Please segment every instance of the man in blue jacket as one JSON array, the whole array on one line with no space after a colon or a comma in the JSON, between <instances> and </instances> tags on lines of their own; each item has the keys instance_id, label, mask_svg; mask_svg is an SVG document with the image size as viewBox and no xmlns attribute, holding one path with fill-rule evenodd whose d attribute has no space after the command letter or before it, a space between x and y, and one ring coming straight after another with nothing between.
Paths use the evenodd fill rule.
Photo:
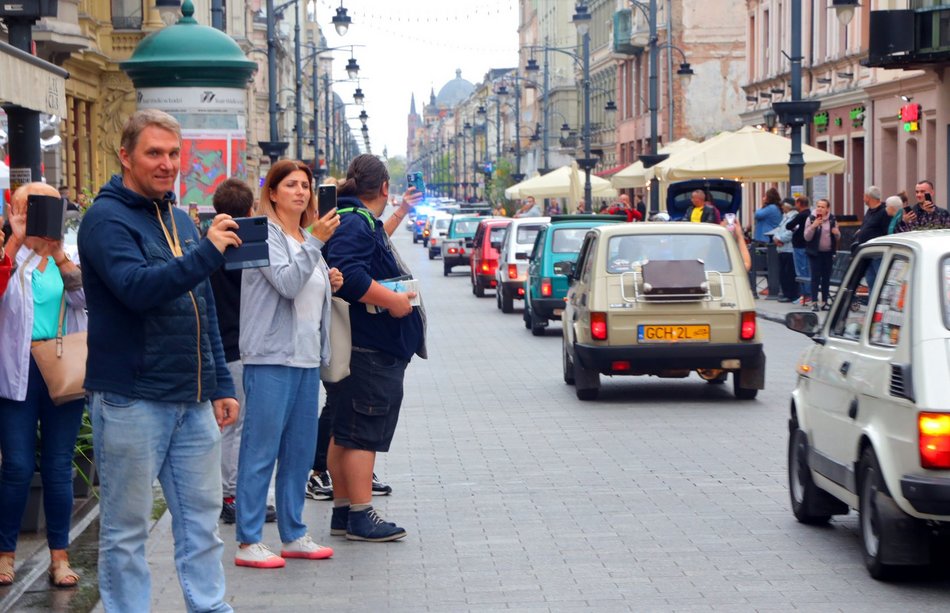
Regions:
<instances>
[{"instance_id":1,"label":"man in blue jacket","mask_svg":"<svg viewBox=\"0 0 950 613\"><path fill-rule=\"evenodd\" d=\"M100 592L106 612L148 611L151 607L150 576L145 554L152 503L152 483L158 477L171 513L176 565L188 611L232 611L224 601L223 545L215 530L221 509L220 428L235 422L239 409L221 342L209 276L223 264L225 247L241 244L229 215L217 215L203 240L187 214L175 206L174 184L180 167L180 124L162 111L143 110L133 114L123 130L119 155L123 171L104 186L81 224L78 243L89 315L87 372L85 382L93 424L95 457L101 481L99 579Z\"/></svg>"}]
</instances>

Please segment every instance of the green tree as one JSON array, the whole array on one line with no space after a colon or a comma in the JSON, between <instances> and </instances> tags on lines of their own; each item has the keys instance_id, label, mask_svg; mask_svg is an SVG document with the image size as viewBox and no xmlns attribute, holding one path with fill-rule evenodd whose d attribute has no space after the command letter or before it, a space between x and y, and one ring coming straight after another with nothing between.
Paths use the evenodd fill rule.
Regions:
<instances>
[{"instance_id":1,"label":"green tree","mask_svg":"<svg viewBox=\"0 0 950 613\"><path fill-rule=\"evenodd\" d=\"M406 157L399 155L387 158L383 160L388 170L390 177L390 194L402 195L407 189L406 182Z\"/></svg>"}]
</instances>

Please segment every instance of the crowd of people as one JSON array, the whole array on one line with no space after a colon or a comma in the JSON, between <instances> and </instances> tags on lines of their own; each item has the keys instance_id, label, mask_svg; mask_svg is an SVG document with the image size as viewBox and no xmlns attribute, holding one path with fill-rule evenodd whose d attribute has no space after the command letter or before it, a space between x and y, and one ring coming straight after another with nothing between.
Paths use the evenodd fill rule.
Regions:
<instances>
[{"instance_id":1,"label":"crowd of people","mask_svg":"<svg viewBox=\"0 0 950 613\"><path fill-rule=\"evenodd\" d=\"M334 550L314 542L303 519L305 493L323 422L334 505L330 514L330 534L357 541L386 542L406 537L406 530L382 518L373 507L375 454L389 450L397 425L406 368L413 355L425 356L425 311L414 292L394 292L379 281L411 275L388 238L421 195L410 189L385 224L381 219L389 200L389 177L384 164L371 154L355 157L339 185L339 206L318 216L312 171L303 162L284 160L271 165L256 206L251 189L237 177L220 183L213 198L217 213L203 237L175 200L174 185L180 167L181 129L175 118L158 110L139 110L127 121L118 150L122 171L104 185L83 218L78 237L79 265L71 261L60 242L26 235L26 201L31 194L61 195L44 183L30 183L15 190L8 217L11 230L0 238L0 335L5 339L0 390L0 586L16 581L16 544L30 481L38 467L43 480L52 584L72 588L82 580L69 564L68 541L72 508L72 456L84 408L89 410L100 489L99 590L106 612L150 609L150 576L145 554L155 479L159 481L171 515L176 567L188 610L227 611L219 522L236 523L236 566L279 568L289 559L325 560ZM30 346L63 333L87 332L86 399L55 406L30 352ZM326 386L327 404L318 421L320 373L330 362L331 295L348 301L353 350L347 378ZM225 250L241 246L237 217L265 216L270 264L241 271L224 270ZM278 555L264 543L263 523L276 520L281 546ZM266 505L272 475L275 479L276 508Z\"/></svg>"}]
</instances>

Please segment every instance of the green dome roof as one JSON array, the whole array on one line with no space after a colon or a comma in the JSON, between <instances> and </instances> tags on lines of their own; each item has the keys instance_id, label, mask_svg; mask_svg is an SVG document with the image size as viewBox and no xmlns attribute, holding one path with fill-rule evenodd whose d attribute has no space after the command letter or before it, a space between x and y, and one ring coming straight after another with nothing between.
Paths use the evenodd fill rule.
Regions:
<instances>
[{"instance_id":1,"label":"green dome roof","mask_svg":"<svg viewBox=\"0 0 950 613\"><path fill-rule=\"evenodd\" d=\"M226 87L245 88L257 68L256 63L248 59L237 43L228 35L216 29L201 25L193 18L194 7L191 1L187 0L182 4L182 16L177 23L150 34L138 44L130 59L120 62L120 66L132 80L136 88L159 87Z\"/></svg>"}]
</instances>

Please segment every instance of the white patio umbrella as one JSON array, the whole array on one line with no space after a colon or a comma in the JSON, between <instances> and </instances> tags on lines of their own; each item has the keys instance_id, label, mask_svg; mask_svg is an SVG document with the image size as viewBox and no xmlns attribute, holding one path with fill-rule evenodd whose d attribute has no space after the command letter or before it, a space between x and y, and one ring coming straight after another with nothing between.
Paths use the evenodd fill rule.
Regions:
<instances>
[{"instance_id":1,"label":"white patio umbrella","mask_svg":"<svg viewBox=\"0 0 950 613\"><path fill-rule=\"evenodd\" d=\"M523 198L527 196L533 196L537 198L550 198L563 197L575 202L583 196L584 176L578 169L576 163L561 167L546 174L532 178L510 187L505 192L506 197ZM617 192L606 179L591 175L592 197L617 197Z\"/></svg>"},{"instance_id":2,"label":"white patio umbrella","mask_svg":"<svg viewBox=\"0 0 950 613\"><path fill-rule=\"evenodd\" d=\"M743 181L785 181L789 179L788 167L791 139L747 125L736 132L724 132L694 147L672 156L654 167L655 174L661 180L667 182L699 178L725 178ZM845 159L808 145L803 145L806 178L821 174L840 173L845 170Z\"/></svg>"},{"instance_id":3,"label":"white patio umbrella","mask_svg":"<svg viewBox=\"0 0 950 613\"><path fill-rule=\"evenodd\" d=\"M9 189L10 185L9 167L2 161L0 161L0 190L5 189Z\"/></svg>"},{"instance_id":4,"label":"white patio umbrella","mask_svg":"<svg viewBox=\"0 0 950 613\"><path fill-rule=\"evenodd\" d=\"M652 178L653 174L651 169L645 169L642 160L638 160L612 176L610 181L614 188L639 188L646 187ZM686 138L681 138L660 148L658 152L662 154L667 154L671 156L691 148L700 143Z\"/></svg>"}]
</instances>

